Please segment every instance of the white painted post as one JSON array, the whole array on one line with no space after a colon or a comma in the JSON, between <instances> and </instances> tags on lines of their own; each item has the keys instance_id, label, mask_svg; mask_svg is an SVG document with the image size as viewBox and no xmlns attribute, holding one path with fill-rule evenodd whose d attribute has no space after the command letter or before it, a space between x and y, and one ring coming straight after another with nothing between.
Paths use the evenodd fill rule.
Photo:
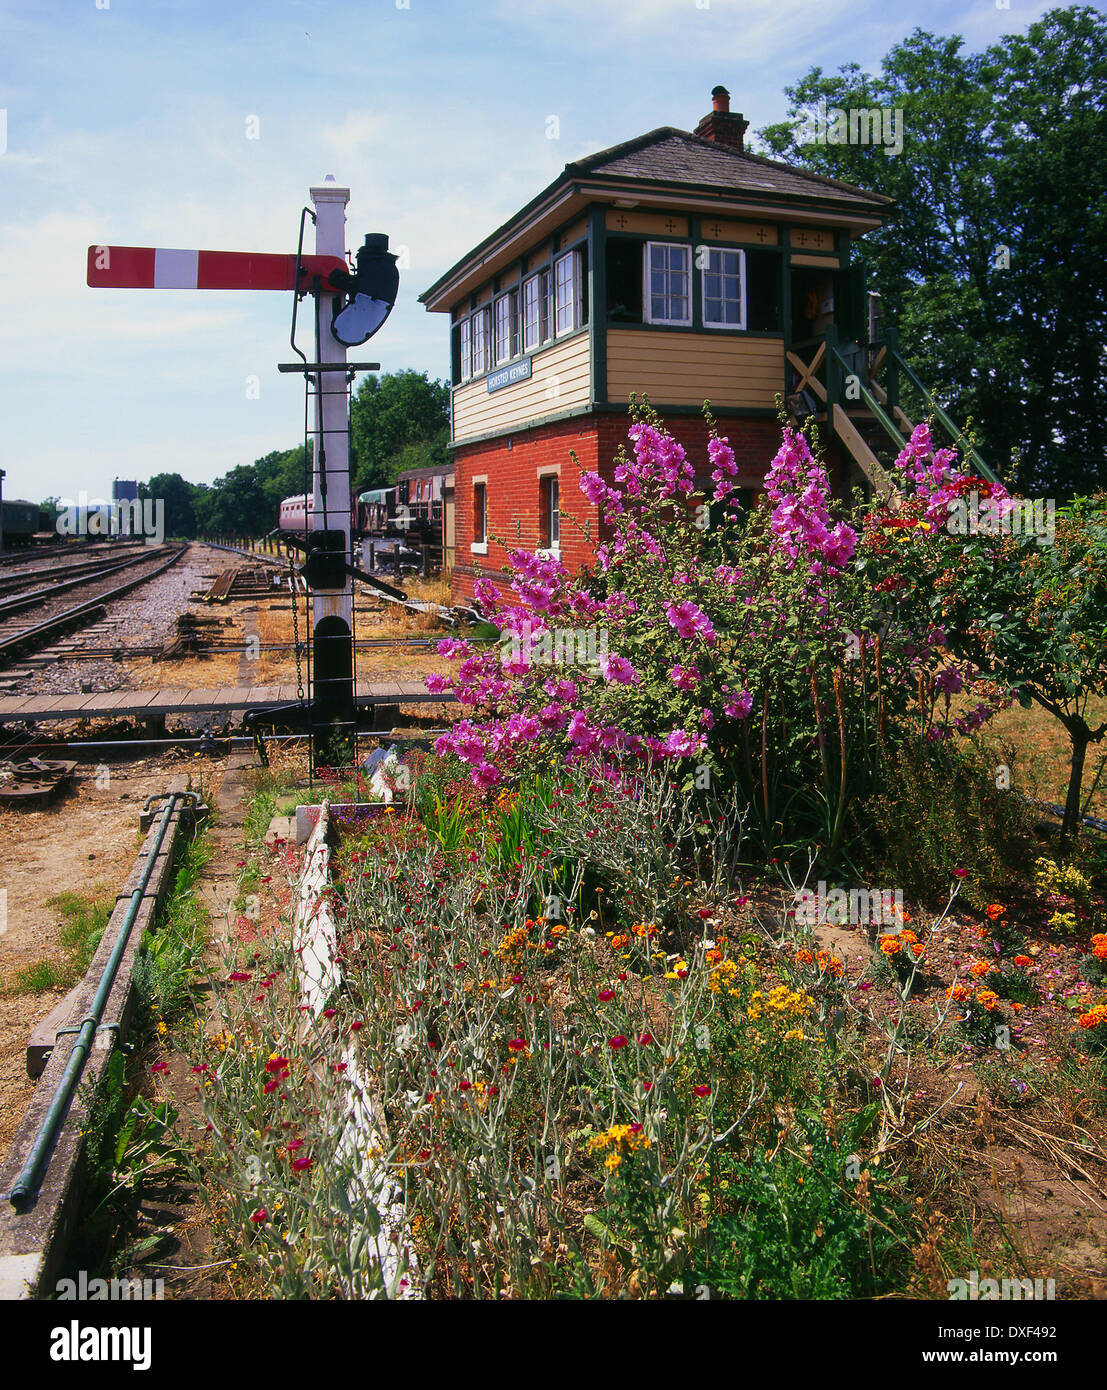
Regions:
<instances>
[{"instance_id":1,"label":"white painted post","mask_svg":"<svg viewBox=\"0 0 1107 1390\"><path fill-rule=\"evenodd\" d=\"M321 472L321 460L325 460L327 487L327 529L343 531L345 538L345 559L350 561L350 484L346 383L344 372L334 371L317 374L316 419L314 438L314 514L310 520L310 530L323 530ZM316 253L346 258L345 209L351 190L337 185L333 175L327 175L323 185L311 187L310 193L316 213ZM335 294L317 295L317 362L346 364L348 350L331 332ZM347 581L340 592L313 590L313 625L326 616L340 616L353 632L352 585Z\"/></svg>"}]
</instances>

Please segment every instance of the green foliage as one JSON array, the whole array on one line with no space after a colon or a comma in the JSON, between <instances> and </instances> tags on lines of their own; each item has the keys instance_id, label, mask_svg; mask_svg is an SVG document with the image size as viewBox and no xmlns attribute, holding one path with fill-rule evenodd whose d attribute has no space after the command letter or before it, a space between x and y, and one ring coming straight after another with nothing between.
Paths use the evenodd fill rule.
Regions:
<instances>
[{"instance_id":1,"label":"green foliage","mask_svg":"<svg viewBox=\"0 0 1107 1390\"><path fill-rule=\"evenodd\" d=\"M1033 979L1020 966L1008 965L995 969L983 978L984 987L993 991L1001 998L1024 1004L1035 1005L1040 1002L1040 992Z\"/></svg>"},{"instance_id":2,"label":"green foliage","mask_svg":"<svg viewBox=\"0 0 1107 1390\"><path fill-rule=\"evenodd\" d=\"M68 989L84 976L98 947L114 907L114 898L96 898L68 890L47 899L47 905L59 911L63 917L58 939L62 954L58 957L41 960L18 970L5 982L4 993L43 993L51 990Z\"/></svg>"},{"instance_id":3,"label":"green foliage","mask_svg":"<svg viewBox=\"0 0 1107 1390\"><path fill-rule=\"evenodd\" d=\"M351 407L351 471L358 492L391 484L402 469L448 463L450 392L446 382L428 379L426 372L407 370L363 377Z\"/></svg>"},{"instance_id":4,"label":"green foliage","mask_svg":"<svg viewBox=\"0 0 1107 1390\"><path fill-rule=\"evenodd\" d=\"M946 892L955 868L968 869L961 896L980 909L1025 876L1030 860L1028 847L1032 814L1016 793L995 788L993 770L972 746L962 749L922 742L892 754L886 788L859 808L865 839L865 848L877 877L894 883L907 897L924 900Z\"/></svg>"},{"instance_id":5,"label":"green foliage","mask_svg":"<svg viewBox=\"0 0 1107 1390\"><path fill-rule=\"evenodd\" d=\"M208 942L209 916L196 893L196 885L213 852L204 840L194 840L180 854L172 887L163 905L156 929L144 934L136 961L134 978L140 1019L147 1028L156 1020L171 1021L185 1010L191 998L192 988L202 970L203 954Z\"/></svg>"},{"instance_id":6,"label":"green foliage","mask_svg":"<svg viewBox=\"0 0 1107 1390\"><path fill-rule=\"evenodd\" d=\"M890 1230L893 1220L902 1227L904 1211L898 1183L875 1167L864 1169L849 1150L875 1118L876 1107L870 1106L856 1118L849 1143L832 1144L816 1116L800 1116L792 1138L804 1144L801 1150L788 1145L773 1153L756 1153L744 1161L722 1160L716 1177L729 1211L714 1215L708 1223L704 1252L692 1278L715 1296L762 1299L831 1299L870 1297L894 1287L904 1271L906 1247Z\"/></svg>"},{"instance_id":7,"label":"green foliage","mask_svg":"<svg viewBox=\"0 0 1107 1390\"><path fill-rule=\"evenodd\" d=\"M1092 7L1054 9L1019 34L1005 36L977 54L964 53L962 38L916 31L889 50L875 74L849 62L832 76L816 66L786 90L790 120L760 132L771 152L825 174L895 198L896 214L888 226L858 242L861 257L922 378L937 388L953 418L979 421L985 457L994 463L1020 453L1019 482L1024 489L1064 496L1094 485L1107 444L1107 379L1101 369L1100 346L1107 335L1107 302L1101 265L1107 233L1107 164L1086 154L1102 146L1107 127L1107 21ZM829 109L901 109L904 146L900 157L888 157L880 147L858 144L799 144L795 118L823 100Z\"/></svg>"}]
</instances>

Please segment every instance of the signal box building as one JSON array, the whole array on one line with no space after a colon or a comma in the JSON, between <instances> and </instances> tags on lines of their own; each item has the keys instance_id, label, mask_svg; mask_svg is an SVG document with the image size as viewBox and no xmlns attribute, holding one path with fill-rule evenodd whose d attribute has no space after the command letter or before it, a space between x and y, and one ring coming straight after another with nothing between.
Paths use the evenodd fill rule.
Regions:
<instances>
[{"instance_id":1,"label":"signal box building","mask_svg":"<svg viewBox=\"0 0 1107 1390\"><path fill-rule=\"evenodd\" d=\"M567 166L554 182L464 257L420 297L428 310L449 315L452 353L452 431L456 508L455 600L469 599L478 573L496 580L510 546L557 555L571 570L588 561L600 536L597 512L579 490L579 470L599 470L610 482L615 448L627 438L629 395L645 393L705 476L709 474L702 406L706 398L740 465L739 485L753 497L779 444L778 392L799 417L816 414L836 486L880 485L880 463L865 437L874 420L900 434L906 427L893 390L877 384L874 368L895 346L870 341L864 285L850 255L853 240L880 225L891 207L888 198L745 151L746 120L729 110L729 94L717 86L711 111L692 132L664 127ZM852 367L867 398L848 390Z\"/></svg>"}]
</instances>

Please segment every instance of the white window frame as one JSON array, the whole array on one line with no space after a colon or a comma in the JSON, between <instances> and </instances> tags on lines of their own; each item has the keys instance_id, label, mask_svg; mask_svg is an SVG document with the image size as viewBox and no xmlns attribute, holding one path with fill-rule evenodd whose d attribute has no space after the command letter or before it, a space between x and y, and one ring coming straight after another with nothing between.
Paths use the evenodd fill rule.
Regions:
<instances>
[{"instance_id":1,"label":"white window frame","mask_svg":"<svg viewBox=\"0 0 1107 1390\"><path fill-rule=\"evenodd\" d=\"M488 479L486 475L472 477L471 484L474 500L473 516L474 520L474 539L470 545L471 553L479 555L488 555L487 509L488 505ZM476 540L476 510L475 503L476 491L479 486L483 491L482 540Z\"/></svg>"},{"instance_id":2,"label":"white window frame","mask_svg":"<svg viewBox=\"0 0 1107 1390\"><path fill-rule=\"evenodd\" d=\"M522 322L522 349L524 353L538 349L551 340L550 288L551 284L551 274L548 266L526 278L523 283L521 312ZM535 288L534 306L537 316L533 323L536 336L532 340L530 333L532 322L529 316L528 295L533 285Z\"/></svg>"},{"instance_id":3,"label":"white window frame","mask_svg":"<svg viewBox=\"0 0 1107 1390\"><path fill-rule=\"evenodd\" d=\"M467 382L472 377L472 331L470 317L467 315L459 321L459 382Z\"/></svg>"},{"instance_id":4,"label":"white window frame","mask_svg":"<svg viewBox=\"0 0 1107 1390\"><path fill-rule=\"evenodd\" d=\"M490 369L493 346L491 339L491 308L486 305L475 311L471 317L472 329L472 373L474 377L482 375ZM478 343L481 347L480 364L478 367Z\"/></svg>"},{"instance_id":5,"label":"white window frame","mask_svg":"<svg viewBox=\"0 0 1107 1390\"><path fill-rule=\"evenodd\" d=\"M575 248L555 258L553 265L553 337L560 337L575 331L581 327L583 322L583 289L582 260L579 248ZM563 327L560 322L561 312L559 270L568 261L571 268L568 281L571 297L571 323Z\"/></svg>"},{"instance_id":6,"label":"white window frame","mask_svg":"<svg viewBox=\"0 0 1107 1390\"><path fill-rule=\"evenodd\" d=\"M547 557L560 558L560 479L558 473L548 473L539 476L540 496L540 521L545 510L545 523L548 529L548 535L540 536L540 553ZM548 505L547 496L550 489L557 489L557 503L556 512Z\"/></svg>"},{"instance_id":7,"label":"white window frame","mask_svg":"<svg viewBox=\"0 0 1107 1390\"><path fill-rule=\"evenodd\" d=\"M519 354L518 292L513 288L496 297L494 302L493 324L495 364L497 366L510 361ZM501 343L501 306L507 303L506 325L506 342Z\"/></svg>"},{"instance_id":8,"label":"white window frame","mask_svg":"<svg viewBox=\"0 0 1107 1390\"><path fill-rule=\"evenodd\" d=\"M650 324L656 324L674 327L688 327L692 325L692 298L694 290L692 276L692 247L688 244L677 242L648 241L645 245L643 260L643 322ZM687 317L680 319L667 317L655 318L652 312L652 279L651 252L655 248L663 248L667 251L674 249L681 251L685 262ZM668 276L674 273L667 268L664 273Z\"/></svg>"},{"instance_id":9,"label":"white window frame","mask_svg":"<svg viewBox=\"0 0 1107 1390\"><path fill-rule=\"evenodd\" d=\"M746 259L744 250L731 247L708 247L706 262L700 270L701 302L702 319L704 327L733 331L744 331L746 327L747 307L746 280ZM709 319L707 309L707 276L711 273L725 274L722 270L713 273L710 266L711 256L738 256L739 321L734 323Z\"/></svg>"}]
</instances>

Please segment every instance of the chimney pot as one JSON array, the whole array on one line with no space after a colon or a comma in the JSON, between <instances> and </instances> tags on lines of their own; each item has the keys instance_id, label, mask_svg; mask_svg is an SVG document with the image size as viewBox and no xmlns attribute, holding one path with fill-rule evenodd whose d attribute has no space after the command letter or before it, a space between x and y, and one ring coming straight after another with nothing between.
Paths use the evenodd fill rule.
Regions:
<instances>
[{"instance_id":1,"label":"chimney pot","mask_svg":"<svg viewBox=\"0 0 1107 1390\"><path fill-rule=\"evenodd\" d=\"M694 132L696 136L739 152L744 152L744 136L749 124L740 113L732 113L730 109L730 94L724 86L718 85L712 89L713 108L699 123Z\"/></svg>"}]
</instances>

